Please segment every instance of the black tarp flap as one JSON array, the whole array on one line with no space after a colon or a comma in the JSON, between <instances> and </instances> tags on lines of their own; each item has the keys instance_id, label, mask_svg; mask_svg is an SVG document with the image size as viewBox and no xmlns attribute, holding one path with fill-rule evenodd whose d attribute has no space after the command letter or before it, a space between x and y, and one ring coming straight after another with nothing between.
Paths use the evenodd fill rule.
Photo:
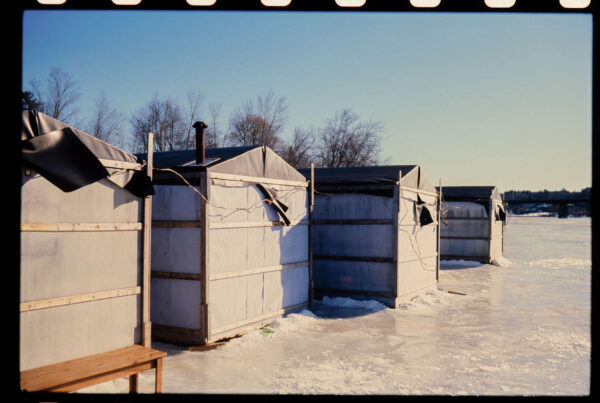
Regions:
<instances>
[{"instance_id":1,"label":"black tarp flap","mask_svg":"<svg viewBox=\"0 0 600 403\"><path fill-rule=\"evenodd\" d=\"M271 206L273 206L286 225L290 225L290 221L285 212L289 209L286 205L277 199L277 193L275 190L265 186L261 184L257 184L257 187L260 189L264 196L269 202Z\"/></svg>"},{"instance_id":2,"label":"black tarp flap","mask_svg":"<svg viewBox=\"0 0 600 403\"><path fill-rule=\"evenodd\" d=\"M111 172L105 168L100 159L122 162L143 164L143 161L139 158L42 113L32 110L24 110L22 116L22 127L21 138L23 162L42 176L62 190L68 192L75 190L104 178L111 180L110 176L117 170L111 168ZM143 197L154 194L152 182L145 172L137 171L131 175L131 179L122 187L139 197Z\"/></svg>"},{"instance_id":3,"label":"black tarp flap","mask_svg":"<svg viewBox=\"0 0 600 403\"><path fill-rule=\"evenodd\" d=\"M22 156L24 161L42 176L65 192L70 192L109 176L108 172L98 159L77 137L70 128L64 128L22 141Z\"/></svg>"},{"instance_id":4,"label":"black tarp flap","mask_svg":"<svg viewBox=\"0 0 600 403\"><path fill-rule=\"evenodd\" d=\"M430 207L425 204L416 204L417 213L419 218L419 223L421 227L425 226L434 222L433 217L429 209L429 208Z\"/></svg>"}]
</instances>

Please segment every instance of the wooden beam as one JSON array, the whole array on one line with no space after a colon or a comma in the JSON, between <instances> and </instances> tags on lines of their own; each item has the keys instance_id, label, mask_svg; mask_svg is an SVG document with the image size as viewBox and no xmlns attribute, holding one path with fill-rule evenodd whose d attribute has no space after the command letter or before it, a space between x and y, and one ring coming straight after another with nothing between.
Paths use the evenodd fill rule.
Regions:
<instances>
[{"instance_id":1,"label":"wooden beam","mask_svg":"<svg viewBox=\"0 0 600 403\"><path fill-rule=\"evenodd\" d=\"M138 222L120 223L50 223L28 222L21 222L21 232L91 232L114 231L139 231L143 229L143 224Z\"/></svg>"},{"instance_id":2,"label":"wooden beam","mask_svg":"<svg viewBox=\"0 0 600 403\"><path fill-rule=\"evenodd\" d=\"M241 175L229 174L214 172L210 172L209 175L211 179L216 179L236 181L240 181L244 182L265 184L282 185L305 188L308 187L308 181L294 181L279 179L263 177L257 177Z\"/></svg>"},{"instance_id":3,"label":"wooden beam","mask_svg":"<svg viewBox=\"0 0 600 403\"><path fill-rule=\"evenodd\" d=\"M394 259L391 257L373 257L345 256L322 255L313 255L313 259L318 260L328 260L351 261L372 262L387 263L394 263Z\"/></svg>"},{"instance_id":4,"label":"wooden beam","mask_svg":"<svg viewBox=\"0 0 600 403\"><path fill-rule=\"evenodd\" d=\"M200 274L189 273L175 272L171 272L159 271L151 270L151 278L173 279L180 280L186 280L201 281L201 277Z\"/></svg>"},{"instance_id":5,"label":"wooden beam","mask_svg":"<svg viewBox=\"0 0 600 403\"><path fill-rule=\"evenodd\" d=\"M142 345L147 348L151 347L151 324L150 307L151 261L151 240L152 218L152 196L149 195L144 198L143 207L143 220L144 224L143 241L142 272ZM154 137L153 133L148 133L147 150L147 174L151 181L153 177L153 153Z\"/></svg>"},{"instance_id":6,"label":"wooden beam","mask_svg":"<svg viewBox=\"0 0 600 403\"><path fill-rule=\"evenodd\" d=\"M99 159L103 166L109 168L113 168L133 170L140 171L142 170L142 164L134 162L117 161L113 160L103 159Z\"/></svg>"},{"instance_id":7,"label":"wooden beam","mask_svg":"<svg viewBox=\"0 0 600 403\"><path fill-rule=\"evenodd\" d=\"M257 221L255 222L216 222L210 223L209 228L212 229L235 228L251 228L266 227L285 226L285 223L282 221L269 221L261 222ZM309 221L296 220L290 223L287 227L292 227L298 225L308 225Z\"/></svg>"},{"instance_id":8,"label":"wooden beam","mask_svg":"<svg viewBox=\"0 0 600 403\"><path fill-rule=\"evenodd\" d=\"M225 326L218 328L212 329L211 334L215 335L221 333L237 328L245 326L253 323L262 321L277 317L292 311L308 306L307 302L295 305L284 308L246 320L238 322Z\"/></svg>"},{"instance_id":9,"label":"wooden beam","mask_svg":"<svg viewBox=\"0 0 600 403\"><path fill-rule=\"evenodd\" d=\"M20 305L20 312L25 312L62 306L88 302L119 297L141 294L141 287L138 286L134 287L102 291L89 293L70 296L66 296L40 300L21 302Z\"/></svg>"},{"instance_id":10,"label":"wooden beam","mask_svg":"<svg viewBox=\"0 0 600 403\"><path fill-rule=\"evenodd\" d=\"M244 276L256 274L264 273L268 272L281 271L294 268L308 266L310 261L305 261L303 262L298 262L294 263L271 266L262 267L250 269L247 269L229 272L212 274L209 278L210 281L219 280Z\"/></svg>"}]
</instances>

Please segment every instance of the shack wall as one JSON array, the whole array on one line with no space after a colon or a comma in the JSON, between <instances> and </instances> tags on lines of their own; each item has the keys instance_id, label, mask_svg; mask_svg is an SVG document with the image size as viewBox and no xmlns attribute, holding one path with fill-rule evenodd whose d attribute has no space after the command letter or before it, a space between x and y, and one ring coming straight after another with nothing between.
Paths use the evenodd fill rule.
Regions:
<instances>
[{"instance_id":1,"label":"shack wall","mask_svg":"<svg viewBox=\"0 0 600 403\"><path fill-rule=\"evenodd\" d=\"M20 324L20 371L127 346L141 341L141 312L142 242L141 224L143 211L143 201L105 179L68 193L63 192L34 171L31 176L23 175L21 193Z\"/></svg>"},{"instance_id":2,"label":"shack wall","mask_svg":"<svg viewBox=\"0 0 600 403\"><path fill-rule=\"evenodd\" d=\"M242 181L211 180L208 224L210 229L208 248L209 305L210 323L209 341L232 336L251 328L259 327L286 312L308 305L309 285L308 227L308 200L306 188L271 184L267 186L277 191L277 198L289 207L286 213L292 224L284 226L276 211L263 202L264 196L255 184Z\"/></svg>"},{"instance_id":3,"label":"shack wall","mask_svg":"<svg viewBox=\"0 0 600 403\"><path fill-rule=\"evenodd\" d=\"M472 202L445 202L444 207L447 211L446 224L441 224L441 244L440 246L442 259L474 259L487 263L490 255L490 231L492 222L484 206L480 204Z\"/></svg>"},{"instance_id":4,"label":"shack wall","mask_svg":"<svg viewBox=\"0 0 600 403\"><path fill-rule=\"evenodd\" d=\"M437 284L437 259L438 255L437 244L438 228L437 205L433 203L428 204L428 210L434 222L423 226L419 225L419 210L416 201L416 192L402 191L399 206L397 245L397 280L395 305L407 302L413 297L418 294L434 289Z\"/></svg>"},{"instance_id":5,"label":"shack wall","mask_svg":"<svg viewBox=\"0 0 600 403\"><path fill-rule=\"evenodd\" d=\"M330 295L371 296L390 304L395 298L395 284L396 274L394 240L395 240L394 219L397 208L397 198L354 193L336 193L334 194L316 194L312 218L313 232L312 246L313 250L313 273L315 297Z\"/></svg>"}]
</instances>

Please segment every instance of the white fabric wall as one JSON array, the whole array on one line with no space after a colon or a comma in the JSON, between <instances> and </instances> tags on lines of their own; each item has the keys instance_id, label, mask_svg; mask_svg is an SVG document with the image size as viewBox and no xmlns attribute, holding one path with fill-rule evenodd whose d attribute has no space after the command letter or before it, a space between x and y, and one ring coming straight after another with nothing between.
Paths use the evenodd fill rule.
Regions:
<instances>
[{"instance_id":1,"label":"white fabric wall","mask_svg":"<svg viewBox=\"0 0 600 403\"><path fill-rule=\"evenodd\" d=\"M211 332L222 332L257 321L266 315L273 314L284 308L308 302L308 227L307 192L305 188L295 188L277 185L267 185L276 190L278 199L288 206L287 215L293 223L289 226L257 226L261 224L281 220L276 211L262 201L263 195L256 185L229 181L213 180L210 190L209 216L211 227L209 237L209 278L217 277L209 282L209 308L211 316ZM290 268L275 266L298 263L307 262L303 266ZM232 226L223 228L217 227L224 224ZM252 273L267 268L266 272ZM247 206L251 209L235 210Z\"/></svg>"},{"instance_id":2,"label":"white fabric wall","mask_svg":"<svg viewBox=\"0 0 600 403\"><path fill-rule=\"evenodd\" d=\"M141 286L142 246L142 232L133 230L129 231L52 232L21 232L20 287L21 303ZM124 347L141 341L141 300L139 294L23 312L20 316L20 370L28 369ZM141 200L105 179L68 193L63 192L39 175L24 176L21 191L21 223L56 223L82 224L109 223L141 223L143 209Z\"/></svg>"}]
</instances>

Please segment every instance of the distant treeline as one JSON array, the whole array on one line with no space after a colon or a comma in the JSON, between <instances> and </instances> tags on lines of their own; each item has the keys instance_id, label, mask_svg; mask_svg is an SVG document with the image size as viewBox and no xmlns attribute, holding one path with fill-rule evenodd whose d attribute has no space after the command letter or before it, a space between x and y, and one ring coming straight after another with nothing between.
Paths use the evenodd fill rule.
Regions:
<instances>
[{"instance_id":1,"label":"distant treeline","mask_svg":"<svg viewBox=\"0 0 600 403\"><path fill-rule=\"evenodd\" d=\"M539 191L517 190L511 190L504 192L503 199L507 201L512 200L546 200L569 199L575 199L590 198L591 188L590 186L579 191L569 191L563 188L562 190L554 191L545 190Z\"/></svg>"}]
</instances>

